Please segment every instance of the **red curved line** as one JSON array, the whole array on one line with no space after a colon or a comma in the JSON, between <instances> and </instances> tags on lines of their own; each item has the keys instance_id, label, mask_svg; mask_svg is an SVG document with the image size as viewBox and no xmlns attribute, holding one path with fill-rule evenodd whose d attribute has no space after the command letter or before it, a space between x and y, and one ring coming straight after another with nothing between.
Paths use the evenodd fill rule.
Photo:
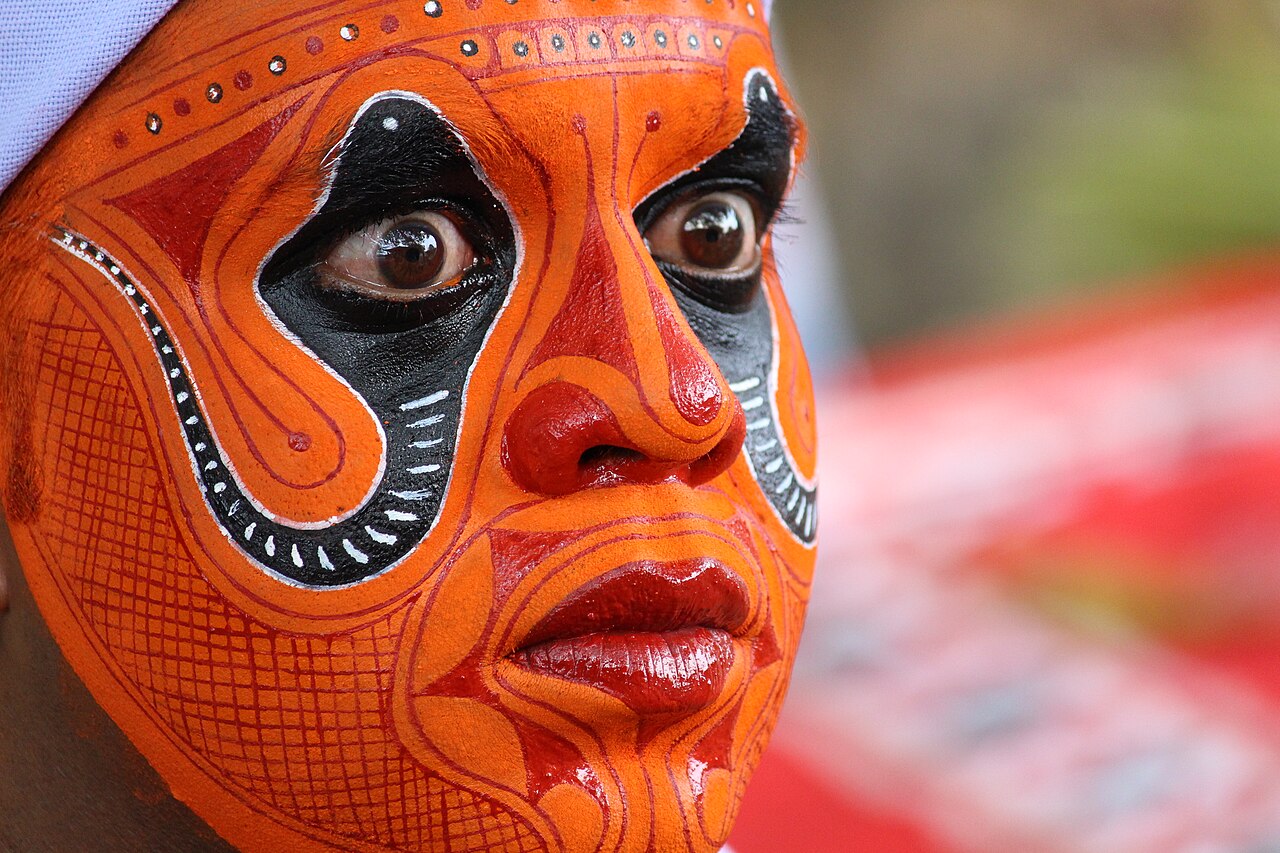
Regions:
<instances>
[{"instance_id":1,"label":"red curved line","mask_svg":"<svg viewBox=\"0 0 1280 853\"><path fill-rule=\"evenodd\" d=\"M475 781L507 794L518 800L526 800L528 796L498 781L486 778L458 764L442 752L433 747L433 751L445 766L451 769L458 775ZM467 785L458 785L464 789L480 796L528 826L528 822L516 812L500 802ZM419 732L425 731L416 703L411 696L407 703L412 722ZM423 648L422 634L425 630L425 619L419 619L413 642L415 648ZM496 711L477 696L459 697L465 698ZM413 759L415 764L432 773L407 748L406 752ZM545 814L530 801L529 808L541 814ZM531 835L540 836L530 825L529 830ZM506 709L501 709L500 713L507 715Z\"/></svg>"},{"instance_id":2,"label":"red curved line","mask_svg":"<svg viewBox=\"0 0 1280 853\"><path fill-rule=\"evenodd\" d=\"M344 0L332 0L322 4L254 26L251 32L238 34L187 56L189 62L221 48L287 21L342 5ZM266 45L276 45L284 38L316 28L326 23L352 17L352 12L345 13L318 20L311 20L291 30L262 39L245 46L236 56L242 56ZM204 72L194 72L171 81L162 86L131 102L127 107L136 106L184 82L204 75ZM466 28L449 33L440 33L422 37L401 44L417 44L428 41L471 32L476 28ZM378 0L352 11L358 13L385 9L386 0ZM333 72L329 70L324 76Z\"/></svg>"},{"instance_id":3,"label":"red curved line","mask_svg":"<svg viewBox=\"0 0 1280 853\"><path fill-rule=\"evenodd\" d=\"M262 453L242 417L221 371L212 368L209 372L227 402L233 421L238 427L252 458L256 460L273 480L288 487L299 490L316 488L329 482L337 476L344 457L340 456L339 465L326 476L312 483L300 484L289 481L281 476ZM245 382L239 372L232 369L232 373L243 392L285 436L293 433ZM129 245L113 229L88 212L82 212L85 217L91 221L117 244L123 246ZM146 260L140 256L130 253L140 268L156 282L165 281ZM200 337L196 336L190 347L202 353L207 360L214 361L208 348ZM224 365L230 367L234 364L216 337L211 335L216 350ZM321 417L326 420L340 433L331 419L317 409ZM181 349L188 349L190 345L184 342ZM286 377L286 382L293 385Z\"/></svg>"},{"instance_id":4,"label":"red curved line","mask_svg":"<svg viewBox=\"0 0 1280 853\"><path fill-rule=\"evenodd\" d=\"M230 572L221 571L224 581L246 598L285 616L317 622L357 620L365 616L379 619L381 614L420 592L416 585L379 603L338 615L322 616L285 608L265 600ZM189 506L185 501L176 501L176 510L166 497L165 502L174 516L185 522L189 537L207 562L214 565L221 565L205 544L204 533L197 528ZM183 471L190 475L189 469L175 470L167 454L158 452L154 445L150 448L152 457L173 482L178 482ZM165 419L157 409L155 399L148 393L141 394L134 393L135 404L146 407L155 423L162 423ZM90 299L97 303L102 314L109 319L121 340L127 339L118 322L111 317L96 289L85 288ZM70 291L64 291L80 309L106 341L110 339L100 325L96 323L82 301ZM424 570L422 577L423 581L436 572L451 551L446 547L437 560ZM127 348L128 357L133 363L138 376L144 375L145 370L133 348ZM63 257L57 261L65 267L73 279L81 281ZM122 354L113 349L113 355L119 360ZM453 545L460 536L460 531L449 544ZM420 547L412 553L422 553ZM210 581L215 591L218 586ZM217 519L210 514L216 524ZM225 598L220 591L219 596Z\"/></svg>"},{"instance_id":5,"label":"red curved line","mask_svg":"<svg viewBox=\"0 0 1280 853\"><path fill-rule=\"evenodd\" d=\"M618 161L620 141L620 115L618 101L618 89L616 79L613 85L614 141L613 158L613 180L610 191L613 196L615 218L633 253L638 257L647 257L649 253L647 248L637 241L639 234L635 229L633 220L624 219L620 201L617 197L617 188L619 169ZM642 398L645 410L650 413L654 423L670 437L687 445L694 445L702 442L689 439L674 432L659 420L648 400ZM642 261L640 265L647 287L655 288L659 286L653 277L649 266ZM643 147L643 141L636 154L628 180L628 187L640 158L640 151ZM703 344L697 342L703 353L714 365L714 361ZM669 293L669 287L664 280L659 287ZM722 117L729 110L725 105ZM647 141L648 132L643 140Z\"/></svg>"},{"instance_id":6,"label":"red curved line","mask_svg":"<svg viewBox=\"0 0 1280 853\"><path fill-rule=\"evenodd\" d=\"M221 772L208 756L195 749L194 743L180 740L172 728L156 711L155 707L144 698L137 683L123 678L116 670L123 670L123 665L105 650L110 648L103 638L90 628L90 620L76 623L79 631L84 634L93 653L103 662L108 676L143 712L172 747L212 780L219 781L222 787L252 812L318 842L330 844L334 837L361 840L335 831L323 835L315 828L307 826L300 817L291 817L300 827L285 821L290 817L283 810L266 811L263 807L268 805L238 784L234 778ZM83 606L67 591L67 583L61 572L52 570L59 563L43 536L32 536L33 540L42 553L62 599L70 611L84 614ZM116 359L122 358L120 352L109 346L110 339L80 299L70 289L60 288L85 317L90 329L98 334ZM182 513L176 513L165 492L159 491L157 495L161 507L169 512L172 517L184 517L190 525L190 516L182 503ZM156 452L151 435L144 430L144 437L153 460L158 460L173 473L165 455ZM144 400L155 418L155 406L149 394L140 396L136 392L131 394L135 405ZM62 257L55 261L63 266L72 279L84 284ZM175 536L175 546L185 552L189 558L193 556L182 538ZM86 288L90 297L105 312L105 304L91 288ZM223 598L214 585L209 585L229 609L240 610ZM129 356L138 370L142 369L136 354L130 348ZM127 374L122 370L125 387L134 390ZM264 624L247 614L243 614L253 623ZM111 325L121 332L118 322L111 318ZM197 570L195 560L190 561L192 572ZM51 282L58 283L56 279L46 274Z\"/></svg>"},{"instance_id":7,"label":"red curved line","mask_svg":"<svg viewBox=\"0 0 1280 853\"><path fill-rule=\"evenodd\" d=\"M708 537L735 548L744 544L733 538L710 530L702 529L675 532L655 537L642 532L625 533L599 542L577 554L557 570L552 577L557 576L568 568L593 554L622 542L637 541L681 539L694 536ZM665 516L649 517L633 517L609 522L581 532L580 536L586 536L598 531L639 522L658 524L675 521L703 521L721 527L713 517L698 513L674 513ZM552 578L548 577L533 586L523 597L516 601L507 598L507 606L516 605L518 610L525 611L529 602ZM514 622L497 639L499 648L505 648L509 645L514 628Z\"/></svg>"}]
</instances>

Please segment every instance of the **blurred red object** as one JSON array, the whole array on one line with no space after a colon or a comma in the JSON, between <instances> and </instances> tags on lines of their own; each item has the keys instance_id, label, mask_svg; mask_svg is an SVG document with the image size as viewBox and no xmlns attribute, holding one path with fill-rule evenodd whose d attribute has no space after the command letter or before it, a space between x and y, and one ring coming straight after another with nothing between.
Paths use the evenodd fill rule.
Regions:
<instances>
[{"instance_id":1,"label":"blurred red object","mask_svg":"<svg viewBox=\"0 0 1280 853\"><path fill-rule=\"evenodd\" d=\"M736 853L795 851L1086 851L1263 850L1280 841L1280 590L1280 261L1206 269L1142 291L1140 296L961 333L873 357L871 375L827 390L822 401L822 542L810 621L789 703L732 841Z\"/></svg>"}]
</instances>

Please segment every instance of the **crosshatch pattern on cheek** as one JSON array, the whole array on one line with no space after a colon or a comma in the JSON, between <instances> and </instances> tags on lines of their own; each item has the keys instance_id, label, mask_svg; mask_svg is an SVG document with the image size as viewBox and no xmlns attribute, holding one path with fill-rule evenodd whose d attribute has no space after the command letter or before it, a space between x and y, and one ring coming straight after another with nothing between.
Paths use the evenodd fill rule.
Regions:
<instances>
[{"instance_id":1,"label":"crosshatch pattern on cheek","mask_svg":"<svg viewBox=\"0 0 1280 853\"><path fill-rule=\"evenodd\" d=\"M403 609L360 629L333 638L292 635L262 625L231 607L201 575L174 529L178 523L156 473L160 467L136 400L101 332L64 295L35 331L40 360L38 395L46 420L46 489L40 541L65 601L80 612L102 648L109 650L114 676L127 686L154 719L189 744L207 769L252 802L289 813L340 836L406 849L541 851L545 846L517 819L489 800L436 778L411 759L384 723Z\"/></svg>"}]
</instances>

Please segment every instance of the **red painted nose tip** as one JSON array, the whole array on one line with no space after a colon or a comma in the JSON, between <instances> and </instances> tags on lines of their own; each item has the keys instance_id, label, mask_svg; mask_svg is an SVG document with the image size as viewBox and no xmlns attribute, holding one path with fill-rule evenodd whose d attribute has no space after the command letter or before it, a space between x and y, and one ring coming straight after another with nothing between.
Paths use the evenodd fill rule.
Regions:
<instances>
[{"instance_id":1,"label":"red painted nose tip","mask_svg":"<svg viewBox=\"0 0 1280 853\"><path fill-rule=\"evenodd\" d=\"M627 484L652 484L675 479L697 487L724 472L740 454L745 437L745 418L735 399L735 413L710 452L697 452L707 445L689 446L687 452L661 452L625 436L615 415L602 400L580 387L562 381L542 386L530 394L511 415L506 425L503 448L504 463L515 481L526 490L547 495L565 495L586 488ZM647 425L646 429L658 429L657 425Z\"/></svg>"}]
</instances>

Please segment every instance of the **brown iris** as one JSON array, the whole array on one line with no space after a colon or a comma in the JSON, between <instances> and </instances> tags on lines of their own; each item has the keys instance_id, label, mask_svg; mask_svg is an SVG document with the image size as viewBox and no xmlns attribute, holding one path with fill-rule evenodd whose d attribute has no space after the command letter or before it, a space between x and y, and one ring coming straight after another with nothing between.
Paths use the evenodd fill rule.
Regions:
<instances>
[{"instance_id":1,"label":"brown iris","mask_svg":"<svg viewBox=\"0 0 1280 853\"><path fill-rule=\"evenodd\" d=\"M651 253L657 259L683 268L693 273L704 272L725 276L747 275L758 265L760 258L759 215L755 203L744 193L731 190L719 190L688 196L673 204L654 218L648 226L644 236Z\"/></svg>"},{"instance_id":2,"label":"brown iris","mask_svg":"<svg viewBox=\"0 0 1280 853\"><path fill-rule=\"evenodd\" d=\"M386 287L402 290L416 290L434 283L445 263L446 255L442 237L432 225L421 221L409 221L396 224L380 236L376 251L377 268Z\"/></svg>"},{"instance_id":3,"label":"brown iris","mask_svg":"<svg viewBox=\"0 0 1280 853\"><path fill-rule=\"evenodd\" d=\"M477 262L476 252L459 222L447 212L436 210L423 210L408 216L380 221L346 237L330 250L320 267L322 283L336 288L360 293L368 297L393 301L415 301L436 292L454 287Z\"/></svg>"},{"instance_id":4,"label":"brown iris","mask_svg":"<svg viewBox=\"0 0 1280 853\"><path fill-rule=\"evenodd\" d=\"M697 206L688 215L681 228L680 243L685 259L698 266L710 269L724 269L732 266L740 258L747 238L743 225L734 207L725 201L711 200Z\"/></svg>"}]
</instances>

